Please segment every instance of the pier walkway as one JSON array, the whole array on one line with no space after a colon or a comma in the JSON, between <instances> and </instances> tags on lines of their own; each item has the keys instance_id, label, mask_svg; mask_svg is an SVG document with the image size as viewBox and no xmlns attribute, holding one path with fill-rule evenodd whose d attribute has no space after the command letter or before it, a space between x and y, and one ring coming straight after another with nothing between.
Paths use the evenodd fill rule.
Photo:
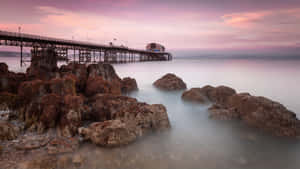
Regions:
<instances>
[{"instance_id":1,"label":"pier walkway","mask_svg":"<svg viewBox=\"0 0 300 169\"><path fill-rule=\"evenodd\" d=\"M56 38L27 34L14 32L0 31L0 46L15 46L20 47L20 63L21 67L25 62L31 62L23 58L23 48L26 47L32 48L31 53L33 55L37 53L40 49L49 48L53 48L56 52L58 58L68 61L73 61L81 63L98 63L96 62L115 63L140 62L147 61L167 61L172 60L172 55L168 52L156 52L152 51L135 49L122 46L106 45L87 42L82 41L68 40Z\"/></svg>"}]
</instances>

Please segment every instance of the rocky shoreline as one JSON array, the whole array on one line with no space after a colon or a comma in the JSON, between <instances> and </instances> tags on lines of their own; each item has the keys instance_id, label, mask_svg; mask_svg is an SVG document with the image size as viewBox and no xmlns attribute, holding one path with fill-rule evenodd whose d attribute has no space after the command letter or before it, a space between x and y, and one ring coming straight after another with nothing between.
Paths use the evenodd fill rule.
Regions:
<instances>
[{"instance_id":1,"label":"rocky shoreline","mask_svg":"<svg viewBox=\"0 0 300 169\"><path fill-rule=\"evenodd\" d=\"M86 143L108 148L125 146L151 133L165 131L171 128L166 107L161 104L149 104L140 102L136 99L126 96L130 92L139 90L135 79L128 77L121 79L110 64L93 64L87 65L75 63L69 63L58 68L56 58L48 57L49 50L42 58L32 58L32 63L25 73L15 73L8 70L8 66L4 63L0 63L0 166L5 169L14 168L28 169L32 168L43 169L66 168L84 168L86 159L78 151L81 145ZM299 137L300 133L300 123L295 114L279 103L264 97L253 96L247 93L238 93L233 89L227 86L192 88L188 90L185 82L174 74L167 74L152 84L159 89L167 91L183 91L181 99L188 102L193 102L197 104L210 104L209 117L213 119L225 120L238 119L248 125L278 136Z\"/></svg>"},{"instance_id":2,"label":"rocky shoreline","mask_svg":"<svg viewBox=\"0 0 300 169\"><path fill-rule=\"evenodd\" d=\"M170 123L168 117L166 108L162 105L150 105L146 103L138 102L136 99L121 95L134 91L138 89L135 79L129 78L120 79L111 64L93 64L87 65L75 63L71 63L58 68L56 59L52 57L48 57L49 50L43 57L37 58L33 58L30 66L25 73L16 73L8 71L8 66L4 63L0 63L0 107L1 111L0 132L0 162L1 168L76 168L77 163L82 163L81 157L77 157L75 153L83 142L90 141L98 146L107 147L116 147L128 144L152 132L165 130L170 128ZM64 161L60 158L66 158L72 162L65 166Z\"/></svg>"}]
</instances>

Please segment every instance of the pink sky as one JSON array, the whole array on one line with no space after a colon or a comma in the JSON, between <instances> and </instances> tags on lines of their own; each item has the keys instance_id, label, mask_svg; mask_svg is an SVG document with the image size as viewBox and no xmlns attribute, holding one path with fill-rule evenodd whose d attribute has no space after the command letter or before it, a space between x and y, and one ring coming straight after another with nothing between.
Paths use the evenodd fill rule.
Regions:
<instances>
[{"instance_id":1,"label":"pink sky","mask_svg":"<svg viewBox=\"0 0 300 169\"><path fill-rule=\"evenodd\" d=\"M1 0L0 11L0 30L17 31L20 25L22 28L22 32L62 38L80 40L106 44L114 38L117 38L116 44L122 44L137 48L143 48L149 42L158 42L164 44L167 49L213 49L217 48L224 49L267 47L281 46L282 47L292 47L299 46L300 42L300 0L294 0L181 0L153 0L149 1L145 0L38 0Z\"/></svg>"}]
</instances>

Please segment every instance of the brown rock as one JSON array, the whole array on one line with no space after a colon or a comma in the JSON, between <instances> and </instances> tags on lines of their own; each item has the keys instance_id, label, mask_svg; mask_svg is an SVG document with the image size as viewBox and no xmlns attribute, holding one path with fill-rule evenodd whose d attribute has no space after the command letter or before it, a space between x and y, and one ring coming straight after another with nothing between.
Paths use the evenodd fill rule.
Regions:
<instances>
[{"instance_id":1,"label":"brown rock","mask_svg":"<svg viewBox=\"0 0 300 169\"><path fill-rule=\"evenodd\" d=\"M209 101L220 104L224 104L227 100L228 98L236 93L234 89L224 86L213 87L211 86L205 86L202 88L193 88L189 90L184 92L182 95L182 99L186 100L187 101L193 101L203 103Z\"/></svg>"},{"instance_id":2,"label":"brown rock","mask_svg":"<svg viewBox=\"0 0 300 169\"><path fill-rule=\"evenodd\" d=\"M120 95L121 93L120 83L117 81L113 81L109 82L109 81L103 79L102 76L97 76L95 77L90 77L87 82L85 93L88 96L92 96L99 93L108 93Z\"/></svg>"},{"instance_id":3,"label":"brown rock","mask_svg":"<svg viewBox=\"0 0 300 169\"><path fill-rule=\"evenodd\" d=\"M19 133L19 128L14 125L6 121L0 121L0 139L1 141L6 140L11 140L16 139Z\"/></svg>"},{"instance_id":4,"label":"brown rock","mask_svg":"<svg viewBox=\"0 0 300 169\"><path fill-rule=\"evenodd\" d=\"M128 125L127 123L123 122L120 120L108 120L108 121L92 123L88 128L80 128L79 133L89 138L95 144L101 146L111 147L116 146L125 145L130 143L137 139L136 127Z\"/></svg>"},{"instance_id":5,"label":"brown rock","mask_svg":"<svg viewBox=\"0 0 300 169\"><path fill-rule=\"evenodd\" d=\"M81 126L82 120L82 114L84 110L84 100L82 96L76 96L68 95L64 97L64 105L62 111L62 115L61 115L59 123L60 123L60 129L61 135L66 137L70 137L74 136L77 132L79 126Z\"/></svg>"},{"instance_id":6,"label":"brown rock","mask_svg":"<svg viewBox=\"0 0 300 169\"><path fill-rule=\"evenodd\" d=\"M25 81L25 74L21 73L7 72L3 73L0 73L0 91L14 93L16 94L18 90L19 85L24 81Z\"/></svg>"},{"instance_id":7,"label":"brown rock","mask_svg":"<svg viewBox=\"0 0 300 169\"><path fill-rule=\"evenodd\" d=\"M28 104L34 100L40 100L40 98L48 93L47 88L47 86L45 82L41 80L34 80L32 81L28 81L21 83L19 88L18 90L18 94L20 98L24 104Z\"/></svg>"},{"instance_id":8,"label":"brown rock","mask_svg":"<svg viewBox=\"0 0 300 169\"><path fill-rule=\"evenodd\" d=\"M44 132L46 128L52 128L56 126L60 113L60 109L62 105L61 101L61 97L55 94L48 94L46 95L41 97L39 101L34 101L29 104L26 109L24 118L25 122L25 127L28 128L32 129L36 129L40 132Z\"/></svg>"},{"instance_id":9,"label":"brown rock","mask_svg":"<svg viewBox=\"0 0 300 169\"><path fill-rule=\"evenodd\" d=\"M132 78L128 77L124 78L123 78L121 83L122 89L121 89L123 93L127 93L138 90L138 88L136 80Z\"/></svg>"},{"instance_id":10,"label":"brown rock","mask_svg":"<svg viewBox=\"0 0 300 169\"><path fill-rule=\"evenodd\" d=\"M220 99L216 99L220 105L213 105L210 109L210 117L217 119L240 119L249 125L271 133L278 136L290 136L294 137L300 135L300 121L297 119L296 114L288 110L281 104L273 101L264 97L260 97L252 96L248 93L234 94L224 94L223 92L222 96L227 96Z\"/></svg>"},{"instance_id":11,"label":"brown rock","mask_svg":"<svg viewBox=\"0 0 300 169\"><path fill-rule=\"evenodd\" d=\"M50 139L50 138L44 135L38 135L34 134L36 135L26 135L19 138L17 143L15 144L15 148L18 150L29 150L38 149L45 146L49 143Z\"/></svg>"},{"instance_id":12,"label":"brown rock","mask_svg":"<svg viewBox=\"0 0 300 169\"><path fill-rule=\"evenodd\" d=\"M118 146L127 144L148 133L148 132L159 131L164 130L170 128L170 125L166 111L166 108L162 105L148 105L144 103L140 103L135 99L124 96L113 95L107 94L97 94L93 99L91 105L93 108L92 112L95 120L104 122L94 123L87 128L80 128L79 133L85 136L86 139L89 139L93 142L98 145L105 146Z\"/></svg>"},{"instance_id":13,"label":"brown rock","mask_svg":"<svg viewBox=\"0 0 300 169\"><path fill-rule=\"evenodd\" d=\"M213 105L209 108L210 114L210 118L222 120L226 120L239 119L240 117L239 113L237 112L233 109L224 108L224 107L220 105L215 104Z\"/></svg>"},{"instance_id":14,"label":"brown rock","mask_svg":"<svg viewBox=\"0 0 300 169\"><path fill-rule=\"evenodd\" d=\"M38 50L36 56L34 53L32 56L31 60L31 64L29 68L27 70L27 74L30 79L35 79L48 80L50 79L58 76L57 57L55 50L51 48L46 48L48 49L42 49Z\"/></svg>"},{"instance_id":15,"label":"brown rock","mask_svg":"<svg viewBox=\"0 0 300 169\"><path fill-rule=\"evenodd\" d=\"M95 77L100 76L105 80L110 82L115 81L121 81L121 80L116 73L113 67L109 64L104 64L101 63L97 64L90 64L87 69L88 69L88 77Z\"/></svg>"},{"instance_id":16,"label":"brown rock","mask_svg":"<svg viewBox=\"0 0 300 169\"><path fill-rule=\"evenodd\" d=\"M0 95L0 110L13 110L17 108L17 105L19 100L17 95L15 94L10 93L6 92L1 92Z\"/></svg>"},{"instance_id":17,"label":"brown rock","mask_svg":"<svg viewBox=\"0 0 300 169\"><path fill-rule=\"evenodd\" d=\"M231 107L235 109L240 114L241 118L245 122L250 125L270 132L275 135L282 136L298 136L300 133L300 121L297 119L296 114L288 110L282 105L279 103L263 97L258 97L247 94L238 94L231 97L228 102L227 107Z\"/></svg>"},{"instance_id":18,"label":"brown rock","mask_svg":"<svg viewBox=\"0 0 300 169\"><path fill-rule=\"evenodd\" d=\"M98 93L110 93L110 88L111 84L107 81L105 81L102 77L98 76L96 77L92 77L88 79L86 88L85 93L88 96L92 96Z\"/></svg>"},{"instance_id":19,"label":"brown rock","mask_svg":"<svg viewBox=\"0 0 300 169\"><path fill-rule=\"evenodd\" d=\"M62 78L59 78L51 79L49 86L50 84L50 90L51 92L62 96L70 94L71 95L76 95L76 78L71 75L67 75Z\"/></svg>"},{"instance_id":20,"label":"brown rock","mask_svg":"<svg viewBox=\"0 0 300 169\"><path fill-rule=\"evenodd\" d=\"M210 86L206 86L202 88L202 89L206 94L211 101L214 102L221 104L224 104L230 96L236 94L236 91L233 89L229 87L225 86L219 86L215 88L211 88Z\"/></svg>"},{"instance_id":21,"label":"brown rock","mask_svg":"<svg viewBox=\"0 0 300 169\"><path fill-rule=\"evenodd\" d=\"M76 83L76 87L78 92L84 92L86 84L86 83L88 76L87 67L83 64L81 64L72 62L67 65L62 65L60 68L60 72L63 77L70 74L74 75L73 79L75 79Z\"/></svg>"},{"instance_id":22,"label":"brown rock","mask_svg":"<svg viewBox=\"0 0 300 169\"><path fill-rule=\"evenodd\" d=\"M153 83L154 85L155 86L160 89L165 90L177 90L186 89L186 85L181 78L180 78L173 74L170 73L165 75L164 76Z\"/></svg>"},{"instance_id":23,"label":"brown rock","mask_svg":"<svg viewBox=\"0 0 300 169\"><path fill-rule=\"evenodd\" d=\"M1 62L0 65L0 74L7 74L9 72L8 67L6 63Z\"/></svg>"},{"instance_id":24,"label":"brown rock","mask_svg":"<svg viewBox=\"0 0 300 169\"><path fill-rule=\"evenodd\" d=\"M203 94L203 90L202 92L201 88L191 88L190 90L186 91L182 94L182 99L186 101L190 101L202 103L206 103L208 100L207 96Z\"/></svg>"},{"instance_id":25,"label":"brown rock","mask_svg":"<svg viewBox=\"0 0 300 169\"><path fill-rule=\"evenodd\" d=\"M41 116L39 117L40 127L42 127L46 129L49 128L53 128L56 126L57 120L59 117L60 116L62 103L61 98L59 95L53 94L49 94L43 97L42 98L41 103L42 113L41 111ZM43 131L42 129L41 131Z\"/></svg>"}]
</instances>

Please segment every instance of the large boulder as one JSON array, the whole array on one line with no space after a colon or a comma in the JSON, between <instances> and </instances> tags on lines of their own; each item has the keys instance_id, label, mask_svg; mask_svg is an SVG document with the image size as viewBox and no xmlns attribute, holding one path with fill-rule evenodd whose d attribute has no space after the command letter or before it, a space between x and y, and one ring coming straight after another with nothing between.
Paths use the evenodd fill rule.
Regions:
<instances>
[{"instance_id":1,"label":"large boulder","mask_svg":"<svg viewBox=\"0 0 300 169\"><path fill-rule=\"evenodd\" d=\"M93 108L92 113L94 118L93 119L100 122L92 124L89 128L80 128L79 132L87 138L93 142L98 145L105 146L118 146L122 145L127 144L146 134L150 132L164 130L170 128L170 124L166 110L166 108L162 105L149 105L145 103L140 103L135 99L124 96L120 96L108 94L97 94L93 99L91 105Z\"/></svg>"},{"instance_id":2,"label":"large boulder","mask_svg":"<svg viewBox=\"0 0 300 169\"><path fill-rule=\"evenodd\" d=\"M186 91L182 94L182 99L186 101L189 101L202 103L206 103L208 100L207 96L203 94L203 90L202 92L201 88L191 88L190 90Z\"/></svg>"},{"instance_id":3,"label":"large boulder","mask_svg":"<svg viewBox=\"0 0 300 169\"><path fill-rule=\"evenodd\" d=\"M155 86L160 89L165 90L171 91L172 90L179 90L186 89L186 85L181 78L178 77L174 74L169 73L165 75L164 76L153 83L154 85Z\"/></svg>"},{"instance_id":4,"label":"large boulder","mask_svg":"<svg viewBox=\"0 0 300 169\"><path fill-rule=\"evenodd\" d=\"M137 130L135 126L129 125L125 122L123 122L120 120L106 120L108 121L101 122L97 122L93 123L87 128L80 128L79 130L80 134L84 135L84 136L89 138L94 144L101 146L109 147L125 145L135 141L140 132L141 131Z\"/></svg>"},{"instance_id":5,"label":"large boulder","mask_svg":"<svg viewBox=\"0 0 300 169\"><path fill-rule=\"evenodd\" d=\"M275 135L282 136L300 136L300 122L297 118L295 113L290 111L280 103L276 102L264 97L250 96L252 95L245 93L241 94L237 94L229 98L229 99L226 105L227 109L231 109L234 114L238 113L241 119L245 122L250 125L270 132Z\"/></svg>"},{"instance_id":6,"label":"large boulder","mask_svg":"<svg viewBox=\"0 0 300 169\"><path fill-rule=\"evenodd\" d=\"M127 93L138 90L138 88L136 80L132 78L128 77L124 78L123 78L121 82L121 87L122 85L121 89L122 93Z\"/></svg>"},{"instance_id":7,"label":"large boulder","mask_svg":"<svg viewBox=\"0 0 300 169\"><path fill-rule=\"evenodd\" d=\"M101 76L103 79L111 82L112 81L119 81L121 80L117 74L116 73L113 67L109 64L106 64L100 63L98 64L90 64L87 69L88 71L88 77L92 77Z\"/></svg>"},{"instance_id":8,"label":"large boulder","mask_svg":"<svg viewBox=\"0 0 300 169\"><path fill-rule=\"evenodd\" d=\"M220 104L224 104L227 100L228 98L236 93L234 89L230 88L231 87L223 86L213 87L208 85L201 88L193 88L189 90L184 92L182 95L182 99L188 101L192 101L196 102L205 103L209 101L214 102Z\"/></svg>"},{"instance_id":9,"label":"large boulder","mask_svg":"<svg viewBox=\"0 0 300 169\"><path fill-rule=\"evenodd\" d=\"M19 131L18 127L6 121L4 121L0 120L0 140L2 141L7 140L11 140L16 139L19 133Z\"/></svg>"}]
</instances>

